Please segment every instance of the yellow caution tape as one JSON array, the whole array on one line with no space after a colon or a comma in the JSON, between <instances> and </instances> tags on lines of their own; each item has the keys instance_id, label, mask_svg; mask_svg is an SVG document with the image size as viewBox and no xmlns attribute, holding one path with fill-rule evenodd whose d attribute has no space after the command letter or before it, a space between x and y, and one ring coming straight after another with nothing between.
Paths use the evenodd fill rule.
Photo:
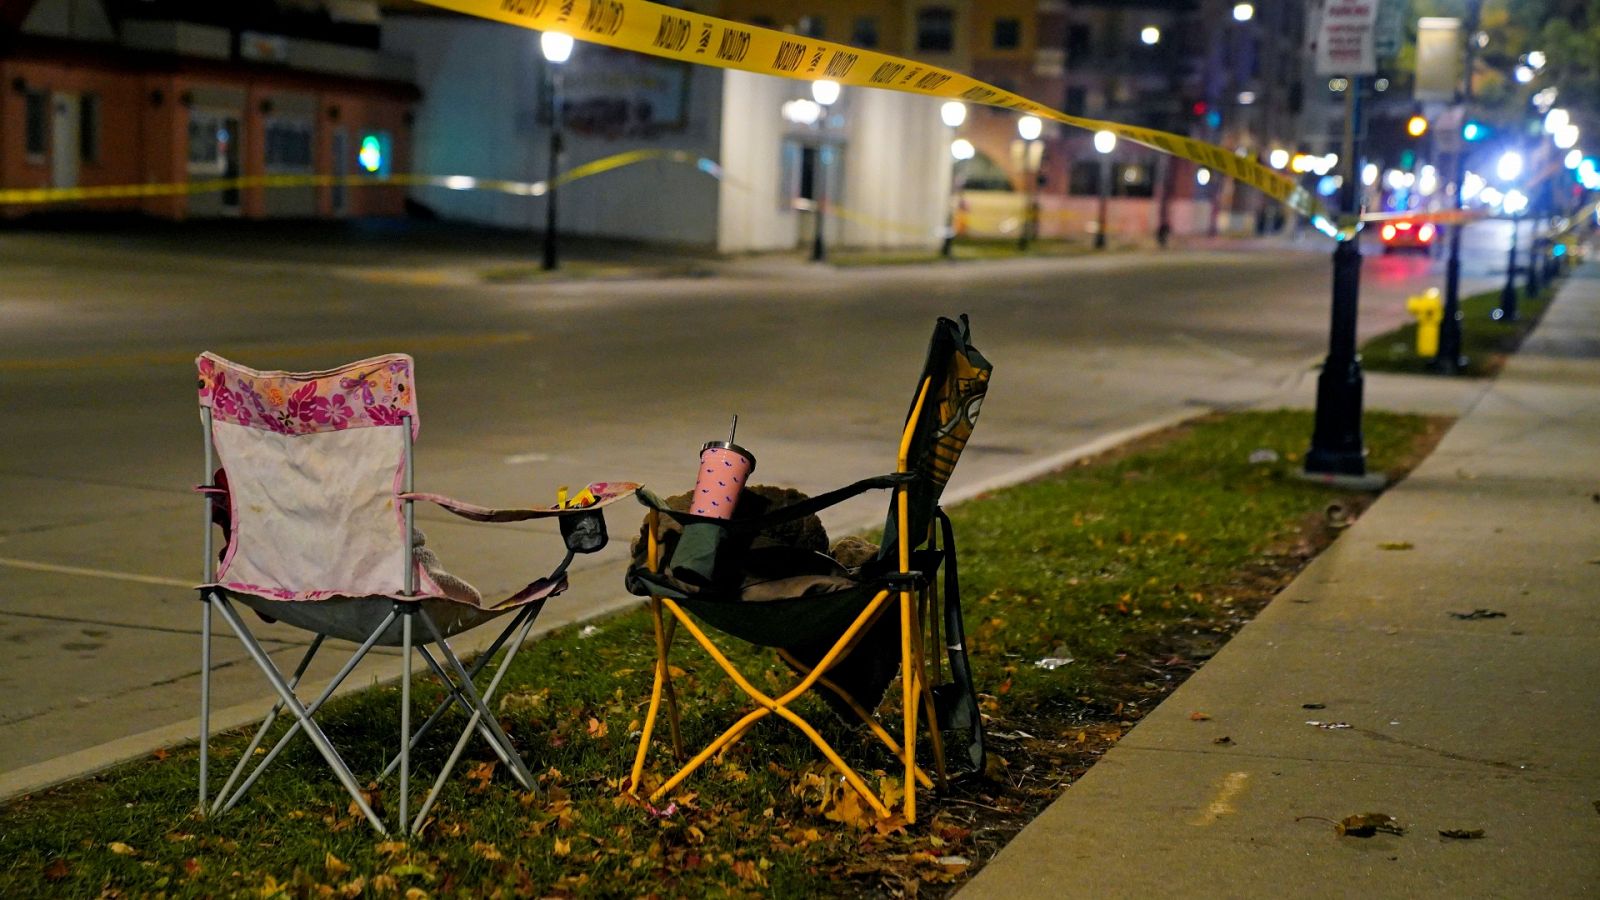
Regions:
<instances>
[{"instance_id":1,"label":"yellow caution tape","mask_svg":"<svg viewBox=\"0 0 1600 900\"><path fill-rule=\"evenodd\" d=\"M0 205L47 204L82 201L173 196L258 188L271 189L342 186L352 187L434 186L454 190L492 191L523 196L542 196L550 189L546 181L527 182L460 175L441 176L420 174L350 175L283 174L156 183L90 186L56 188L0 189ZM722 169L715 161L684 151L654 150L632 150L583 164L558 175L554 185L559 186L627 166L655 159L691 165L714 178L725 178Z\"/></svg>"},{"instance_id":2,"label":"yellow caution tape","mask_svg":"<svg viewBox=\"0 0 1600 900\"><path fill-rule=\"evenodd\" d=\"M1186 136L1114 122L1068 115L1025 97L953 71L893 55L731 21L641 0L421 0L424 4L534 30L564 32L575 39L684 62L803 80L832 80L844 85L885 89L1006 108L1086 130L1111 132L1120 138L1203 165L1246 184L1310 219L1323 232L1339 236L1323 206L1292 178L1243 155Z\"/></svg>"}]
</instances>

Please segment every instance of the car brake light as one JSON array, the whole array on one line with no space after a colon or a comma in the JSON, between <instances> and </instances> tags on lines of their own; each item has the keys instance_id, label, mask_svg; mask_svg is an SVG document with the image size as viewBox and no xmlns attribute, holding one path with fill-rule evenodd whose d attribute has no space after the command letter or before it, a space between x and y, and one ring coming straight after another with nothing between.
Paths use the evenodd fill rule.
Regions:
<instances>
[{"instance_id":1,"label":"car brake light","mask_svg":"<svg viewBox=\"0 0 1600 900\"><path fill-rule=\"evenodd\" d=\"M1418 229L1418 236L1421 241L1425 243L1430 241L1435 235L1436 231L1435 226L1431 223L1425 223Z\"/></svg>"},{"instance_id":2,"label":"car brake light","mask_svg":"<svg viewBox=\"0 0 1600 900\"><path fill-rule=\"evenodd\" d=\"M1396 227L1392 224L1387 224L1383 226L1382 233L1382 239L1386 241L1393 240L1396 234Z\"/></svg>"},{"instance_id":3,"label":"car brake light","mask_svg":"<svg viewBox=\"0 0 1600 900\"><path fill-rule=\"evenodd\" d=\"M1413 223L1407 221L1395 223L1395 228L1401 231L1408 231L1412 229Z\"/></svg>"}]
</instances>

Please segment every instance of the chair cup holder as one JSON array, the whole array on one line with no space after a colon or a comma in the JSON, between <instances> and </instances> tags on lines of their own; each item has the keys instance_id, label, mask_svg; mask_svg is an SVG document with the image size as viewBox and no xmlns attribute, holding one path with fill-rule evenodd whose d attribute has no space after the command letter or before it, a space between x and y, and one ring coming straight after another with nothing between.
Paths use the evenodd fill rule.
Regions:
<instances>
[{"instance_id":1,"label":"chair cup holder","mask_svg":"<svg viewBox=\"0 0 1600 900\"><path fill-rule=\"evenodd\" d=\"M559 517L560 530L567 549L575 553L593 553L605 547L609 541L603 512L597 511Z\"/></svg>"}]
</instances>

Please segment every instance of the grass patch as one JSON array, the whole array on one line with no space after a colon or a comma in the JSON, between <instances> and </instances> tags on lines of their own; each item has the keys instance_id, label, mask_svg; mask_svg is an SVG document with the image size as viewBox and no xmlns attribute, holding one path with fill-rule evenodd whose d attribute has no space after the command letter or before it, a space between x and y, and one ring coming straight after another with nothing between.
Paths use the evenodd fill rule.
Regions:
<instances>
[{"instance_id":1,"label":"grass patch","mask_svg":"<svg viewBox=\"0 0 1600 900\"><path fill-rule=\"evenodd\" d=\"M1497 289L1461 298L1462 326L1462 352L1469 360L1461 374L1473 377L1487 377L1498 373L1508 355L1514 352L1536 324L1554 295L1559 280L1554 286L1547 283L1538 297L1519 299L1517 321L1496 320L1491 316L1500 306L1501 289ZM1413 322L1373 338L1360 348L1362 367L1368 371L1425 374L1432 372L1432 360L1415 354L1417 325Z\"/></svg>"},{"instance_id":2,"label":"grass patch","mask_svg":"<svg viewBox=\"0 0 1600 900\"><path fill-rule=\"evenodd\" d=\"M996 239L962 238L954 242L950 261L995 260L1037 257L1087 256L1097 252L1089 241L1052 238L1032 241L1026 250L1020 249L1016 238ZM922 264L947 261L937 250L895 251L861 251L842 250L829 252L828 262L836 267L847 268L863 266ZM1112 250L1125 249L1129 247L1113 243Z\"/></svg>"},{"instance_id":3,"label":"grass patch","mask_svg":"<svg viewBox=\"0 0 1600 900\"><path fill-rule=\"evenodd\" d=\"M298 737L239 809L208 821L191 815L197 754L187 747L0 808L0 896L260 895L265 896L469 896L770 894L789 897L946 890L966 877L1221 643L1338 532L1323 516L1332 502L1357 512L1371 497L1342 494L1293 477L1312 427L1309 413L1276 412L1210 417L1033 481L955 507L972 657L995 741L992 771L920 803L918 823L886 835L827 820L817 810L828 770L795 729L766 723L684 784L672 815L659 819L620 798L648 692L652 645L647 618L638 611L603 622L590 637L566 628L518 657L497 699L502 719L549 792L543 800L515 789L481 741L474 742L423 837L411 843L380 839L358 816L307 740ZM359 774L377 772L393 736L397 687L383 687L340 701L322 721ZM701 746L745 706L699 650L681 643L675 653L686 743ZM1373 413L1363 423L1374 466L1395 475L1412 467L1443 431L1441 420ZM866 771L894 769L875 741L846 730L811 701L811 717L848 759ZM441 735L414 759L420 778L437 769L453 735ZM246 743L233 734L214 749L215 766L224 772ZM760 672L766 654L744 649L733 656L746 672ZM1247 457L1258 448L1274 449L1282 462L1251 465ZM432 681L419 681L420 707L440 695ZM1043 656L1074 660L1050 671L1034 665ZM613 532L630 533L625 516L613 516ZM377 799L392 811L396 800L380 788ZM668 753L653 754L657 778Z\"/></svg>"}]
</instances>

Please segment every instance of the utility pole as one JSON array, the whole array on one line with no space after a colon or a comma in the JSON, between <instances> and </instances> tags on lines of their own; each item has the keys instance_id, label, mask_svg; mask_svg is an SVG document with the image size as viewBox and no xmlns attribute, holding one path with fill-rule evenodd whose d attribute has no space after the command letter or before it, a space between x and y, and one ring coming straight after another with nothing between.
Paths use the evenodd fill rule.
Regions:
<instances>
[{"instance_id":1,"label":"utility pole","mask_svg":"<svg viewBox=\"0 0 1600 900\"><path fill-rule=\"evenodd\" d=\"M1459 222L1450 227L1449 252L1446 269L1446 286L1440 333L1439 350L1433 366L1444 374L1457 374L1465 368L1466 360L1461 356L1462 341L1460 299L1461 237L1466 223ZM1467 0L1465 55L1461 105L1464 111L1469 110L1473 96L1472 78L1477 48L1476 37L1479 26L1482 0ZM1462 188L1466 171L1466 146L1461 146L1454 162L1454 183L1456 187L1456 207L1458 211L1465 208Z\"/></svg>"}]
</instances>

